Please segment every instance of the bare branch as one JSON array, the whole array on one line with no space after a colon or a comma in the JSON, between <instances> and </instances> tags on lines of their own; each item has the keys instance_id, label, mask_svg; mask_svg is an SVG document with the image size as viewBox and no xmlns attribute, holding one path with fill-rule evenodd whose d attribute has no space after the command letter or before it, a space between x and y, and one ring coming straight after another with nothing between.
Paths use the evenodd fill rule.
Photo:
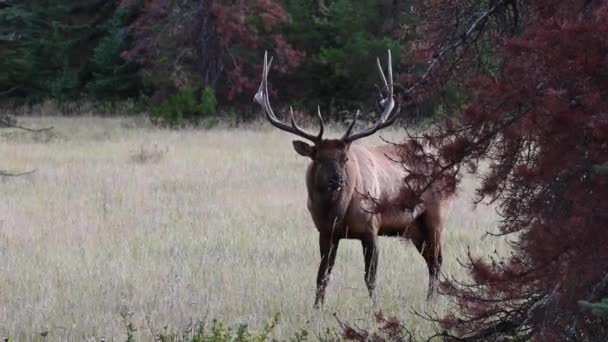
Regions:
<instances>
[{"instance_id":1,"label":"bare branch","mask_svg":"<svg viewBox=\"0 0 608 342\"><path fill-rule=\"evenodd\" d=\"M35 168L34 170L28 171L27 172L15 173L8 172L4 170L0 170L0 176L5 177L18 177L28 175L36 172L37 171Z\"/></svg>"},{"instance_id":2,"label":"bare branch","mask_svg":"<svg viewBox=\"0 0 608 342\"><path fill-rule=\"evenodd\" d=\"M5 91L0 92L0 96L6 96L10 94L16 90L20 88L20 86L15 86Z\"/></svg>"},{"instance_id":3,"label":"bare branch","mask_svg":"<svg viewBox=\"0 0 608 342\"><path fill-rule=\"evenodd\" d=\"M0 117L0 128L15 128L27 131L36 133L46 131L54 129L53 128L52 126L44 128L38 129L34 129L22 126L17 124L16 121L7 116L3 116L5 117Z\"/></svg>"},{"instance_id":4,"label":"bare branch","mask_svg":"<svg viewBox=\"0 0 608 342\"><path fill-rule=\"evenodd\" d=\"M489 8L485 11L473 22L469 28L460 35L456 35L454 36L456 40L449 44L437 53L434 54L432 58L428 61L429 65L423 75L409 88L405 89L404 94L408 95L416 91L418 87L425 83L432 73L439 65L441 60L445 55L459 47L464 46L472 35L481 30L489 17L501 8L511 2L511 0L503 0L498 2L493 6Z\"/></svg>"}]
</instances>

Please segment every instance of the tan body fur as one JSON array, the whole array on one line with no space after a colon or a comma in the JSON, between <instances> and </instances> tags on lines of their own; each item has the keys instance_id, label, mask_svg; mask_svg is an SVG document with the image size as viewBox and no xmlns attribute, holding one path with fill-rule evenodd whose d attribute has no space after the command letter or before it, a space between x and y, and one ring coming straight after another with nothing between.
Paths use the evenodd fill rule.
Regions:
<instances>
[{"instance_id":1,"label":"tan body fur","mask_svg":"<svg viewBox=\"0 0 608 342\"><path fill-rule=\"evenodd\" d=\"M395 207L375 213L371 199L392 200L397 198L402 188L404 177L408 174L397 160L393 145L367 147L355 144L341 148L342 144L329 140L316 145L314 159L308 167L306 174L306 182L309 196L307 206L320 236L321 260L318 276L316 305L322 304L325 290L339 243L340 239L356 239L362 241L366 263L366 281L371 297L374 292L378 253L377 236L394 236L406 239L410 239L425 259L429 270L429 283L428 298L433 295L436 279L442 262L441 249L441 236L450 201L450 197L431 188L421 196L423 203L412 212L408 210L402 211ZM318 191L315 174L318 163L314 160L341 159L340 154L346 154L347 160L344 165L346 184L337 198L333 200L333 210L328 211L328 205L320 200L324 193Z\"/></svg>"}]
</instances>

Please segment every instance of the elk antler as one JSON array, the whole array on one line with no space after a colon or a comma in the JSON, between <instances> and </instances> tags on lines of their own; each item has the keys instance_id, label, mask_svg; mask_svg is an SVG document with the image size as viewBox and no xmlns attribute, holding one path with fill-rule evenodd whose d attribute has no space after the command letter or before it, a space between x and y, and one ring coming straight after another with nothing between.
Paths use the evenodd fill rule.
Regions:
<instances>
[{"instance_id":1,"label":"elk antler","mask_svg":"<svg viewBox=\"0 0 608 342\"><path fill-rule=\"evenodd\" d=\"M350 143L356 140L372 135L377 131L391 125L395 122L399 110L394 110L396 103L394 99L394 91L391 50L388 50L388 82L379 59L377 57L377 65L387 93L388 93L386 97L381 96L381 97L377 104L380 109L383 110L377 123L366 129L351 135L351 133L359 114L358 110L353 120L347 131L341 139L343 142Z\"/></svg>"},{"instance_id":2,"label":"elk antler","mask_svg":"<svg viewBox=\"0 0 608 342\"><path fill-rule=\"evenodd\" d=\"M254 101L261 105L265 113L265 116L272 125L280 129L294 134L301 137L309 140L315 143L321 141L324 131L324 124L322 116L321 117L320 107L318 107L317 114L320 124L320 128L319 132L316 136L299 127L296 123L294 117L293 109L290 106L290 117L291 125L287 125L279 120L274 113L270 105L269 99L268 84L267 78L272 62L272 57L269 62L265 51L262 80L258 90L254 97Z\"/></svg>"}]
</instances>

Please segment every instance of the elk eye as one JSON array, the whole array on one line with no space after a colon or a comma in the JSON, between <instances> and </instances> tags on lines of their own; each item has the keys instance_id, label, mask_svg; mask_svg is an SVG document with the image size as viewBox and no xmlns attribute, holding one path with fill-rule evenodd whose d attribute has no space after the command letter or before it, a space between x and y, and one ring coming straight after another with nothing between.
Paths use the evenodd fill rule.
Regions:
<instances>
[{"instance_id":1,"label":"elk eye","mask_svg":"<svg viewBox=\"0 0 608 342\"><path fill-rule=\"evenodd\" d=\"M344 157L342 160L343 165L344 164L349 160L348 157Z\"/></svg>"}]
</instances>

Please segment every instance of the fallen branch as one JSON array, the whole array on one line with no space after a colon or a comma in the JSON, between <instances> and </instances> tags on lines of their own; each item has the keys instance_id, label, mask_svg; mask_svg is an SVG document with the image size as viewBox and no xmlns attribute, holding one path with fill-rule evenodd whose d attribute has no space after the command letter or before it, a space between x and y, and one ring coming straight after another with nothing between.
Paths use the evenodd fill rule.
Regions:
<instances>
[{"instance_id":1,"label":"fallen branch","mask_svg":"<svg viewBox=\"0 0 608 342\"><path fill-rule=\"evenodd\" d=\"M22 126L17 124L16 121L7 116L3 116L5 117L0 117L0 128L15 128L23 130L30 132L37 133L52 130L53 126L38 129L34 129Z\"/></svg>"},{"instance_id":2,"label":"fallen branch","mask_svg":"<svg viewBox=\"0 0 608 342\"><path fill-rule=\"evenodd\" d=\"M5 91L0 92L0 96L6 96L10 94L16 90L19 89L20 86L15 86Z\"/></svg>"},{"instance_id":3,"label":"fallen branch","mask_svg":"<svg viewBox=\"0 0 608 342\"><path fill-rule=\"evenodd\" d=\"M33 170L20 173L14 173L8 172L4 170L0 170L0 176L7 177L17 177L32 174L38 170L35 169Z\"/></svg>"}]
</instances>

